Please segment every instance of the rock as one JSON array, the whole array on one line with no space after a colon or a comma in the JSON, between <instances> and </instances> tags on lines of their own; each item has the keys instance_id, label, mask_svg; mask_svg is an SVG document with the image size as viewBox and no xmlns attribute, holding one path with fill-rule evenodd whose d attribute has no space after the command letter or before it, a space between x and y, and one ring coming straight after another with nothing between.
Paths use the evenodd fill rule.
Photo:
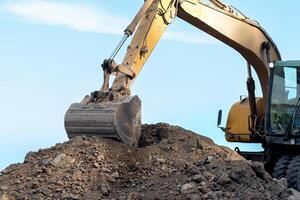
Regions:
<instances>
[{"instance_id":1,"label":"rock","mask_svg":"<svg viewBox=\"0 0 300 200\"><path fill-rule=\"evenodd\" d=\"M275 180L282 188L287 189L288 187L288 183L286 178L282 178L279 180L278 180L274 178L274 182Z\"/></svg>"},{"instance_id":2,"label":"rock","mask_svg":"<svg viewBox=\"0 0 300 200\"><path fill-rule=\"evenodd\" d=\"M98 154L96 160L96 161L100 162L98 161L103 161L105 159L103 154Z\"/></svg>"},{"instance_id":3,"label":"rock","mask_svg":"<svg viewBox=\"0 0 300 200\"><path fill-rule=\"evenodd\" d=\"M137 169L137 165L136 167L135 163L128 163L127 166L129 172L135 172Z\"/></svg>"},{"instance_id":4,"label":"rock","mask_svg":"<svg viewBox=\"0 0 300 200\"><path fill-rule=\"evenodd\" d=\"M200 193L206 193L210 191L208 187L208 184L206 182L203 181L199 184L201 185L197 188L202 192Z\"/></svg>"},{"instance_id":5,"label":"rock","mask_svg":"<svg viewBox=\"0 0 300 200\"><path fill-rule=\"evenodd\" d=\"M231 194L230 192L224 192L224 196L228 198L232 195Z\"/></svg>"},{"instance_id":6,"label":"rock","mask_svg":"<svg viewBox=\"0 0 300 200\"><path fill-rule=\"evenodd\" d=\"M31 189L35 189L39 188L39 182L33 182L31 185Z\"/></svg>"},{"instance_id":7,"label":"rock","mask_svg":"<svg viewBox=\"0 0 300 200\"><path fill-rule=\"evenodd\" d=\"M6 169L5 169L1 171L0 174L1 175L9 174L9 171Z\"/></svg>"},{"instance_id":8,"label":"rock","mask_svg":"<svg viewBox=\"0 0 300 200\"><path fill-rule=\"evenodd\" d=\"M196 146L194 142L187 142L184 146L184 148L186 152L187 153L191 153L195 151L196 150Z\"/></svg>"},{"instance_id":9,"label":"rock","mask_svg":"<svg viewBox=\"0 0 300 200\"><path fill-rule=\"evenodd\" d=\"M196 144L197 149L202 150L204 149L203 143L202 145L201 142L198 140L200 139L197 139L197 146Z\"/></svg>"},{"instance_id":10,"label":"rock","mask_svg":"<svg viewBox=\"0 0 300 200\"><path fill-rule=\"evenodd\" d=\"M291 188L290 187L287 191L287 192L289 195L288 199L286 200L299 200L300 198L300 193L297 191Z\"/></svg>"},{"instance_id":11,"label":"rock","mask_svg":"<svg viewBox=\"0 0 300 200\"><path fill-rule=\"evenodd\" d=\"M82 175L83 175L81 171L78 169L76 169L73 171L72 178L74 181L81 181L82 179Z\"/></svg>"},{"instance_id":12,"label":"rock","mask_svg":"<svg viewBox=\"0 0 300 200\"><path fill-rule=\"evenodd\" d=\"M67 192L64 191L61 196L63 200L64 199L69 199L76 200L80 199L80 196L78 195L71 194Z\"/></svg>"},{"instance_id":13,"label":"rock","mask_svg":"<svg viewBox=\"0 0 300 200\"><path fill-rule=\"evenodd\" d=\"M11 199L7 193L3 193L5 194L0 195L0 200L11 200Z\"/></svg>"},{"instance_id":14,"label":"rock","mask_svg":"<svg viewBox=\"0 0 300 200\"><path fill-rule=\"evenodd\" d=\"M102 183L100 186L100 190L102 194L102 195L107 196L109 195L110 191L110 186L106 183Z\"/></svg>"},{"instance_id":15,"label":"rock","mask_svg":"<svg viewBox=\"0 0 300 200\"><path fill-rule=\"evenodd\" d=\"M265 171L263 163L254 161L252 161L250 167L251 165L252 170L254 171L257 176L258 177L264 179L265 179Z\"/></svg>"},{"instance_id":16,"label":"rock","mask_svg":"<svg viewBox=\"0 0 300 200\"><path fill-rule=\"evenodd\" d=\"M187 174L192 175L199 174L199 168L193 164L191 164L187 163L187 169L185 171Z\"/></svg>"},{"instance_id":17,"label":"rock","mask_svg":"<svg viewBox=\"0 0 300 200\"><path fill-rule=\"evenodd\" d=\"M31 151L29 152L25 155L24 163L25 161L25 163L30 162L31 159L34 159L32 158L35 154L35 152Z\"/></svg>"},{"instance_id":18,"label":"rock","mask_svg":"<svg viewBox=\"0 0 300 200\"><path fill-rule=\"evenodd\" d=\"M81 199L79 195L70 194L69 197L70 198L68 199L77 200Z\"/></svg>"},{"instance_id":19,"label":"rock","mask_svg":"<svg viewBox=\"0 0 300 200\"><path fill-rule=\"evenodd\" d=\"M203 177L201 174L197 174L192 177L192 181L194 181L198 183L201 183L199 182L203 181L204 178Z\"/></svg>"},{"instance_id":20,"label":"rock","mask_svg":"<svg viewBox=\"0 0 300 200\"><path fill-rule=\"evenodd\" d=\"M108 175L107 175L105 179L110 182L113 183L117 182L116 181L116 178L112 177L114 176Z\"/></svg>"},{"instance_id":21,"label":"rock","mask_svg":"<svg viewBox=\"0 0 300 200\"><path fill-rule=\"evenodd\" d=\"M58 155L49 163L55 167L67 167L74 163L75 162L75 158L74 158L63 153L62 153Z\"/></svg>"},{"instance_id":22,"label":"rock","mask_svg":"<svg viewBox=\"0 0 300 200\"><path fill-rule=\"evenodd\" d=\"M82 137L81 136L77 136L69 140L69 143L73 145L72 146L78 147L82 146L84 141Z\"/></svg>"},{"instance_id":23,"label":"rock","mask_svg":"<svg viewBox=\"0 0 300 200\"><path fill-rule=\"evenodd\" d=\"M158 157L156 159L158 163L163 164L167 161L166 160Z\"/></svg>"},{"instance_id":24,"label":"rock","mask_svg":"<svg viewBox=\"0 0 300 200\"><path fill-rule=\"evenodd\" d=\"M213 158L212 156L208 156L204 159L203 164L210 164L212 162Z\"/></svg>"},{"instance_id":25,"label":"rock","mask_svg":"<svg viewBox=\"0 0 300 200\"><path fill-rule=\"evenodd\" d=\"M199 191L198 190L194 183L189 183L182 185L181 189L181 193L185 194L189 194L195 192Z\"/></svg>"},{"instance_id":26,"label":"rock","mask_svg":"<svg viewBox=\"0 0 300 200\"><path fill-rule=\"evenodd\" d=\"M43 158L41 161L41 164L44 165L48 165L51 161L47 158Z\"/></svg>"},{"instance_id":27,"label":"rock","mask_svg":"<svg viewBox=\"0 0 300 200\"><path fill-rule=\"evenodd\" d=\"M32 178L30 177L26 177L26 181L32 181Z\"/></svg>"},{"instance_id":28,"label":"rock","mask_svg":"<svg viewBox=\"0 0 300 200\"><path fill-rule=\"evenodd\" d=\"M111 173L111 170L105 167L102 167L101 170L102 172L107 173Z\"/></svg>"},{"instance_id":29,"label":"rock","mask_svg":"<svg viewBox=\"0 0 300 200\"><path fill-rule=\"evenodd\" d=\"M135 192L131 192L128 196L127 200L143 200L144 195L140 193Z\"/></svg>"},{"instance_id":30,"label":"rock","mask_svg":"<svg viewBox=\"0 0 300 200\"><path fill-rule=\"evenodd\" d=\"M71 148L67 148L63 150L63 154L64 152L65 154L70 156L74 153L74 149L72 146Z\"/></svg>"},{"instance_id":31,"label":"rock","mask_svg":"<svg viewBox=\"0 0 300 200\"><path fill-rule=\"evenodd\" d=\"M218 200L218 198L215 192L211 191L209 191L209 192L203 195L202 198L205 199L214 200Z\"/></svg>"},{"instance_id":32,"label":"rock","mask_svg":"<svg viewBox=\"0 0 300 200\"><path fill-rule=\"evenodd\" d=\"M112 177L117 179L119 177L119 173L117 172L113 172L111 175Z\"/></svg>"},{"instance_id":33,"label":"rock","mask_svg":"<svg viewBox=\"0 0 300 200\"><path fill-rule=\"evenodd\" d=\"M163 170L159 175L161 178L165 178L169 176L169 174L167 170Z\"/></svg>"},{"instance_id":34,"label":"rock","mask_svg":"<svg viewBox=\"0 0 300 200\"><path fill-rule=\"evenodd\" d=\"M166 171L168 170L168 167L165 165L164 164L161 168L161 170Z\"/></svg>"},{"instance_id":35,"label":"rock","mask_svg":"<svg viewBox=\"0 0 300 200\"><path fill-rule=\"evenodd\" d=\"M201 197L197 194L189 194L188 196L187 194L187 199L190 200L201 200Z\"/></svg>"},{"instance_id":36,"label":"rock","mask_svg":"<svg viewBox=\"0 0 300 200\"><path fill-rule=\"evenodd\" d=\"M243 180L242 181L243 177L243 173L241 169L234 169L230 171L229 177L234 181L239 184L241 184Z\"/></svg>"},{"instance_id":37,"label":"rock","mask_svg":"<svg viewBox=\"0 0 300 200\"><path fill-rule=\"evenodd\" d=\"M248 193L245 193L242 198L242 199L247 200L258 200L262 199L260 195L259 194L247 192ZM264 194L264 199L270 199L272 198L268 198L268 197L267 193L265 196Z\"/></svg>"},{"instance_id":38,"label":"rock","mask_svg":"<svg viewBox=\"0 0 300 200\"><path fill-rule=\"evenodd\" d=\"M144 185L143 185L139 188L142 190L146 190L148 188Z\"/></svg>"},{"instance_id":39,"label":"rock","mask_svg":"<svg viewBox=\"0 0 300 200\"><path fill-rule=\"evenodd\" d=\"M218 181L219 184L223 186L230 184L232 181L229 177L228 173L224 172L223 172Z\"/></svg>"},{"instance_id":40,"label":"rock","mask_svg":"<svg viewBox=\"0 0 300 200\"><path fill-rule=\"evenodd\" d=\"M94 163L94 167L96 168L100 168L101 167L98 163Z\"/></svg>"},{"instance_id":41,"label":"rock","mask_svg":"<svg viewBox=\"0 0 300 200\"><path fill-rule=\"evenodd\" d=\"M209 182L212 182L215 178L216 176L213 174L209 172L205 172L203 173L206 178Z\"/></svg>"},{"instance_id":42,"label":"rock","mask_svg":"<svg viewBox=\"0 0 300 200\"><path fill-rule=\"evenodd\" d=\"M10 188L7 186L0 186L0 189L6 191Z\"/></svg>"}]
</instances>

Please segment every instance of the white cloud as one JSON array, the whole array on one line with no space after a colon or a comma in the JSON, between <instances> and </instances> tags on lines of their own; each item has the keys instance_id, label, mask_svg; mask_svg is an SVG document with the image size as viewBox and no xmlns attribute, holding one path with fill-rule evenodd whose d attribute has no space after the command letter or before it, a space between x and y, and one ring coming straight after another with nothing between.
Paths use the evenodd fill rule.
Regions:
<instances>
[{"instance_id":1,"label":"white cloud","mask_svg":"<svg viewBox=\"0 0 300 200\"><path fill-rule=\"evenodd\" d=\"M49 1L38 1L27 1L8 3L5 7L8 12L27 22L41 24L43 24L67 27L78 31L121 35L124 29L129 22L129 20L115 16L104 10L97 10L84 4L74 4ZM175 32L167 31L163 38L165 39L189 43L208 44L216 43L216 41L202 34L199 34L187 32Z\"/></svg>"},{"instance_id":2,"label":"white cloud","mask_svg":"<svg viewBox=\"0 0 300 200\"><path fill-rule=\"evenodd\" d=\"M98 11L90 7L85 5L64 3L45 1L26 1L24 2L19 2L11 3L6 5L6 10L15 15L19 17L23 20L33 23L53 25L60 26L65 26L79 31L100 33L115 34L120 34L128 21L118 17L116 17L107 12L102 10Z\"/></svg>"}]
</instances>

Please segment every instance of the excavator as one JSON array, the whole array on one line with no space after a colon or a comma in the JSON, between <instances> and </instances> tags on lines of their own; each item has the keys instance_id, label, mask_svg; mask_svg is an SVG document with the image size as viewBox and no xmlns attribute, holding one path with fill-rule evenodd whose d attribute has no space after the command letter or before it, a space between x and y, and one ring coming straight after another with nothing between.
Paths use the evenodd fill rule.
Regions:
<instances>
[{"instance_id":1,"label":"excavator","mask_svg":"<svg viewBox=\"0 0 300 200\"><path fill-rule=\"evenodd\" d=\"M275 43L259 23L251 19L232 6L224 3L220 0L145 0L144 4L124 32L124 36L109 58L104 60L102 65L103 73L103 83L100 89L88 95L79 103L73 103L65 114L65 128L69 138L82 135L112 138L129 145L138 146L141 133L141 101L137 95L133 96L130 89L134 81L167 28L177 17L194 26L239 52L246 61L248 74L246 85L247 85L248 96L233 104L229 111L226 126L220 127L222 115L222 110L218 114L217 126L225 133L226 140L230 142L257 143L262 144L263 152L241 152L237 147L236 151L247 159L264 162L267 171L277 179L286 178L289 186L300 191L300 123L299 111L300 105L300 61L282 61L280 53ZM115 58L129 36L133 36L121 64L116 63ZM262 97L255 97L255 83L252 73L253 68L256 73L261 87ZM111 76L115 76L111 86L110 81Z\"/></svg>"}]
</instances>

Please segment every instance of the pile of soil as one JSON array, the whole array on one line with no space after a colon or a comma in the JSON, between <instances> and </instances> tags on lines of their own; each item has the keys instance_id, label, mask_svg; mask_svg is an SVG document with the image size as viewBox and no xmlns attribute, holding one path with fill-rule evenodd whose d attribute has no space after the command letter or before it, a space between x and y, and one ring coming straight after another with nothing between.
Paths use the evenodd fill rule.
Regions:
<instances>
[{"instance_id":1,"label":"pile of soil","mask_svg":"<svg viewBox=\"0 0 300 200\"><path fill-rule=\"evenodd\" d=\"M279 180L273 179L269 174L265 172L262 164L245 160L235 152L225 147L216 145L211 139L196 134L179 127L166 124L158 124L154 125L144 125L142 129L142 135L139 148L131 147L110 139L79 137L74 138L62 144L57 144L53 147L35 152L30 152L26 155L24 163L11 165L1 172L0 179L0 199L117 199L137 200L142 199L189 199L193 200L206 199L240 200L271 199L299 199L299 193L292 189L287 189L286 179Z\"/></svg>"}]
</instances>

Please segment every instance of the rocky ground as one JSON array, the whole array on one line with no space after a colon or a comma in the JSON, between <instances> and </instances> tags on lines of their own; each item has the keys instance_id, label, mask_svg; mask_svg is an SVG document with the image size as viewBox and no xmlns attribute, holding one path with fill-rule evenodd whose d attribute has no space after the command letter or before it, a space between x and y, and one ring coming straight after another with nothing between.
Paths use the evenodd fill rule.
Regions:
<instances>
[{"instance_id":1,"label":"rocky ground","mask_svg":"<svg viewBox=\"0 0 300 200\"><path fill-rule=\"evenodd\" d=\"M24 163L11 165L0 173L0 200L15 199L121 199L131 200L148 199L158 200L167 199L187 199L194 200L205 199L218 200L227 200L286 199L292 200L300 198L299 193L292 189L287 189L285 179L279 180L273 179L269 174L265 172L262 164L245 160L233 151L225 147L218 146L210 139L178 127L165 124L158 124L154 125L144 125L142 131L143 136L140 142L140 147L136 148L108 139L77 137L62 144L57 144L53 147L33 152L27 153Z\"/></svg>"}]
</instances>

